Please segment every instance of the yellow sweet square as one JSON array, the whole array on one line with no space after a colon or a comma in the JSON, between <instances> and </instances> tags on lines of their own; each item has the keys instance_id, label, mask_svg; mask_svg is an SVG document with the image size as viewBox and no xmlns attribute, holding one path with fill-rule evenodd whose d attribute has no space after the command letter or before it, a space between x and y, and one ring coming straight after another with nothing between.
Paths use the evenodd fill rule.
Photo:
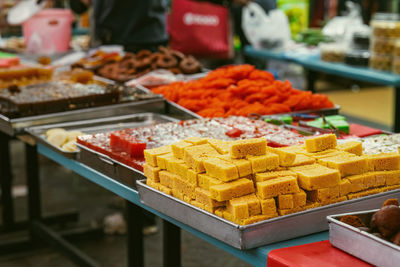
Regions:
<instances>
[{"instance_id":1,"label":"yellow sweet square","mask_svg":"<svg viewBox=\"0 0 400 267\"><path fill-rule=\"evenodd\" d=\"M352 192L352 187L351 182L347 179L341 179L340 183L339 184L339 193L341 197L344 196L345 196Z\"/></svg>"},{"instance_id":2,"label":"yellow sweet square","mask_svg":"<svg viewBox=\"0 0 400 267\"><path fill-rule=\"evenodd\" d=\"M240 179L233 181L221 184L215 185L210 186L210 190L212 198L217 200L218 201L222 201L229 200L235 197L238 197L252 193L256 190L255 189L252 181L248 179L244 178L240 178Z\"/></svg>"},{"instance_id":3,"label":"yellow sweet square","mask_svg":"<svg viewBox=\"0 0 400 267\"><path fill-rule=\"evenodd\" d=\"M335 149L328 149L323 151L311 153L305 153L305 155L313 158L316 159L316 160L325 158L330 157L336 156L342 154L344 151L339 150Z\"/></svg>"},{"instance_id":4,"label":"yellow sweet square","mask_svg":"<svg viewBox=\"0 0 400 267\"><path fill-rule=\"evenodd\" d=\"M199 174L197 175L198 181L198 186L204 189L209 190L210 186L214 185L223 184L223 182L206 174Z\"/></svg>"},{"instance_id":5,"label":"yellow sweet square","mask_svg":"<svg viewBox=\"0 0 400 267\"><path fill-rule=\"evenodd\" d=\"M168 171L174 174L178 174L178 169L177 165L180 164L184 164L184 161L173 156L165 159L166 163L166 167L167 171Z\"/></svg>"},{"instance_id":6,"label":"yellow sweet square","mask_svg":"<svg viewBox=\"0 0 400 267\"><path fill-rule=\"evenodd\" d=\"M283 195L279 195L278 198L278 208L281 209L290 209L294 208L293 194L285 194Z\"/></svg>"},{"instance_id":7,"label":"yellow sweet square","mask_svg":"<svg viewBox=\"0 0 400 267\"><path fill-rule=\"evenodd\" d=\"M252 171L253 173L264 172L268 170L273 170L279 167L279 159L278 155L271 153L267 153L269 154L258 156L246 156L246 159L251 163Z\"/></svg>"},{"instance_id":8,"label":"yellow sweet square","mask_svg":"<svg viewBox=\"0 0 400 267\"><path fill-rule=\"evenodd\" d=\"M208 139L208 143L221 154L229 154L231 146L231 141L227 141L214 139Z\"/></svg>"},{"instance_id":9,"label":"yellow sweet square","mask_svg":"<svg viewBox=\"0 0 400 267\"><path fill-rule=\"evenodd\" d=\"M364 189L368 189L372 188L377 187L376 179L376 175L373 173L367 173L363 174L364 178L363 182L364 186Z\"/></svg>"},{"instance_id":10,"label":"yellow sweet square","mask_svg":"<svg viewBox=\"0 0 400 267\"><path fill-rule=\"evenodd\" d=\"M201 145L193 146L184 148L184 159L187 165L197 172L199 173L204 172L205 172L205 169L202 161L210 157L214 157L220 155L211 145L207 144L203 144Z\"/></svg>"},{"instance_id":11,"label":"yellow sweet square","mask_svg":"<svg viewBox=\"0 0 400 267\"><path fill-rule=\"evenodd\" d=\"M210 176L218 179L222 181L230 181L239 178L237 167L233 164L218 158L214 157L203 160L204 167L206 171L206 173Z\"/></svg>"},{"instance_id":12,"label":"yellow sweet square","mask_svg":"<svg viewBox=\"0 0 400 267\"><path fill-rule=\"evenodd\" d=\"M173 189L176 189L192 199L195 199L195 189L196 187L192 184L191 184L185 179L177 175L174 175L173 178Z\"/></svg>"},{"instance_id":13,"label":"yellow sweet square","mask_svg":"<svg viewBox=\"0 0 400 267\"><path fill-rule=\"evenodd\" d=\"M198 185L198 174L194 171L190 169L187 170L187 174L186 178L188 182L196 186Z\"/></svg>"},{"instance_id":14,"label":"yellow sweet square","mask_svg":"<svg viewBox=\"0 0 400 267\"><path fill-rule=\"evenodd\" d=\"M244 159L233 159L229 156L231 155L220 155L222 156L217 156L218 158L226 161L233 164L237 167L239 175L239 177L244 177L249 175L253 173L252 172L251 164L248 160Z\"/></svg>"},{"instance_id":15,"label":"yellow sweet square","mask_svg":"<svg viewBox=\"0 0 400 267\"><path fill-rule=\"evenodd\" d=\"M307 152L317 152L322 151L328 149L335 148L337 145L337 139L335 135L333 134L326 134L319 136L310 138L305 140L305 144Z\"/></svg>"},{"instance_id":16,"label":"yellow sweet square","mask_svg":"<svg viewBox=\"0 0 400 267\"><path fill-rule=\"evenodd\" d=\"M156 182L152 181L154 180L147 179L146 182L147 185L157 190L159 190L159 186L160 184Z\"/></svg>"},{"instance_id":17,"label":"yellow sweet square","mask_svg":"<svg viewBox=\"0 0 400 267\"><path fill-rule=\"evenodd\" d=\"M189 203L192 205L199 208L204 210L205 208L204 204L201 203L195 200L193 200Z\"/></svg>"},{"instance_id":18,"label":"yellow sweet square","mask_svg":"<svg viewBox=\"0 0 400 267\"><path fill-rule=\"evenodd\" d=\"M318 161L320 164L340 171L341 177L345 177L349 175L355 175L364 173L368 171L368 165L367 160L363 157L356 156L352 154L350 154L354 156L342 156L342 155L331 157L321 159Z\"/></svg>"},{"instance_id":19,"label":"yellow sweet square","mask_svg":"<svg viewBox=\"0 0 400 267\"><path fill-rule=\"evenodd\" d=\"M187 164L182 163L178 163L174 165L174 167L175 173L183 178L187 179L189 168L185 165Z\"/></svg>"},{"instance_id":20,"label":"yellow sweet square","mask_svg":"<svg viewBox=\"0 0 400 267\"><path fill-rule=\"evenodd\" d=\"M373 155L369 155L368 157L369 165L370 163L373 167L375 171L393 170L397 170L400 169L400 154L396 153L383 153L381 154Z\"/></svg>"},{"instance_id":21,"label":"yellow sweet square","mask_svg":"<svg viewBox=\"0 0 400 267\"><path fill-rule=\"evenodd\" d=\"M173 180L175 175L167 171L160 171L159 175L160 183L161 184L169 188L172 188L173 186Z\"/></svg>"},{"instance_id":22,"label":"yellow sweet square","mask_svg":"<svg viewBox=\"0 0 400 267\"><path fill-rule=\"evenodd\" d=\"M231 145L230 150L230 154L232 158L243 158L249 155L258 156L267 154L266 153L266 147L267 143L265 138L253 138L255 139L251 139L237 140L232 142Z\"/></svg>"},{"instance_id":23,"label":"yellow sweet square","mask_svg":"<svg viewBox=\"0 0 400 267\"><path fill-rule=\"evenodd\" d=\"M279 149L289 152L292 152L296 154L305 154L307 153L306 149L304 145L295 145L293 146L283 147Z\"/></svg>"},{"instance_id":24,"label":"yellow sweet square","mask_svg":"<svg viewBox=\"0 0 400 267\"><path fill-rule=\"evenodd\" d=\"M338 149L341 150L351 153L356 155L361 156L363 152L362 142L356 141L349 141L347 142L346 142L337 146Z\"/></svg>"},{"instance_id":25,"label":"yellow sweet square","mask_svg":"<svg viewBox=\"0 0 400 267\"><path fill-rule=\"evenodd\" d=\"M196 188L195 189L195 198L196 200L204 205L212 207L222 207L226 205L226 202L224 201L220 202L215 200L211 198L211 194L210 191L204 189L199 187L198 187Z\"/></svg>"},{"instance_id":26,"label":"yellow sweet square","mask_svg":"<svg viewBox=\"0 0 400 267\"><path fill-rule=\"evenodd\" d=\"M223 218L230 221L233 221L233 217L231 213L225 209L223 212Z\"/></svg>"},{"instance_id":27,"label":"yellow sweet square","mask_svg":"<svg viewBox=\"0 0 400 267\"><path fill-rule=\"evenodd\" d=\"M143 171L144 175L146 178L155 182L159 182L159 173L161 169L160 168L151 166L150 164L144 163L143 166Z\"/></svg>"},{"instance_id":28,"label":"yellow sweet square","mask_svg":"<svg viewBox=\"0 0 400 267\"><path fill-rule=\"evenodd\" d=\"M313 190L308 192L308 197L310 201L314 202L329 203L334 199L338 198L340 195L340 189L339 185L337 186L336 186L328 188L324 188Z\"/></svg>"},{"instance_id":29,"label":"yellow sweet square","mask_svg":"<svg viewBox=\"0 0 400 267\"><path fill-rule=\"evenodd\" d=\"M197 137L191 137L186 139L183 141L190 143L194 145L198 145L205 144L208 142L207 138Z\"/></svg>"},{"instance_id":30,"label":"yellow sweet square","mask_svg":"<svg viewBox=\"0 0 400 267\"><path fill-rule=\"evenodd\" d=\"M378 171L374 172L370 172L373 173L375 176L375 182L377 187L386 185L387 171Z\"/></svg>"},{"instance_id":31,"label":"yellow sweet square","mask_svg":"<svg viewBox=\"0 0 400 267\"><path fill-rule=\"evenodd\" d=\"M298 180L294 177L288 176L286 177L279 177L269 180L261 182L257 182L257 196L262 199L267 199L273 197L275 197L282 194L287 194L296 193L300 191L297 181Z\"/></svg>"},{"instance_id":32,"label":"yellow sweet square","mask_svg":"<svg viewBox=\"0 0 400 267\"><path fill-rule=\"evenodd\" d=\"M263 215L267 215L270 218L275 217L279 214L277 214L276 203L274 198L271 198L267 199L261 199L260 202L262 213Z\"/></svg>"},{"instance_id":33,"label":"yellow sweet square","mask_svg":"<svg viewBox=\"0 0 400 267\"><path fill-rule=\"evenodd\" d=\"M219 207L221 208L217 208L214 213L216 213L214 214L220 217L223 218L223 213L225 209L224 207Z\"/></svg>"},{"instance_id":34,"label":"yellow sweet square","mask_svg":"<svg viewBox=\"0 0 400 267\"><path fill-rule=\"evenodd\" d=\"M279 157L279 162L280 166L291 166L294 162L296 158L296 153L280 148L276 148L268 147L267 145L267 151L278 155Z\"/></svg>"},{"instance_id":35,"label":"yellow sweet square","mask_svg":"<svg viewBox=\"0 0 400 267\"><path fill-rule=\"evenodd\" d=\"M312 164L316 162L316 160L314 158L307 156L303 154L296 154L296 157L294 161L289 167L294 167L299 166Z\"/></svg>"},{"instance_id":36,"label":"yellow sweet square","mask_svg":"<svg viewBox=\"0 0 400 267\"><path fill-rule=\"evenodd\" d=\"M175 158L173 154L171 153L167 153L165 154L164 154L156 156L156 158L157 164L160 169L165 170L167 169L167 160L173 158Z\"/></svg>"},{"instance_id":37,"label":"yellow sweet square","mask_svg":"<svg viewBox=\"0 0 400 267\"><path fill-rule=\"evenodd\" d=\"M350 181L351 185L351 191L352 193L357 192L364 190L364 176L362 175L353 175L346 178Z\"/></svg>"},{"instance_id":38,"label":"yellow sweet square","mask_svg":"<svg viewBox=\"0 0 400 267\"><path fill-rule=\"evenodd\" d=\"M304 189L309 191L339 185L340 179L340 174L337 170L328 168L324 166L317 164L313 164L311 165L307 165L289 168L298 174L298 179L300 187Z\"/></svg>"},{"instance_id":39,"label":"yellow sweet square","mask_svg":"<svg viewBox=\"0 0 400 267\"><path fill-rule=\"evenodd\" d=\"M300 188L300 192L296 193L293 194L293 200L294 208L301 207L305 206L306 204L307 197L306 193L302 190Z\"/></svg>"},{"instance_id":40,"label":"yellow sweet square","mask_svg":"<svg viewBox=\"0 0 400 267\"><path fill-rule=\"evenodd\" d=\"M233 217L233 220L237 221L242 219L247 218L250 216L248 206L246 202L232 201L228 201L226 208L227 208L227 211L231 213Z\"/></svg>"},{"instance_id":41,"label":"yellow sweet square","mask_svg":"<svg viewBox=\"0 0 400 267\"><path fill-rule=\"evenodd\" d=\"M165 186L161 184L159 186L159 190L164 193L170 195L172 195L172 190L168 187Z\"/></svg>"},{"instance_id":42,"label":"yellow sweet square","mask_svg":"<svg viewBox=\"0 0 400 267\"><path fill-rule=\"evenodd\" d=\"M255 174L255 182L260 182L272 179L279 177L288 176L292 176L297 178L297 174L295 172L288 170L284 170L280 171L273 171L258 173Z\"/></svg>"},{"instance_id":43,"label":"yellow sweet square","mask_svg":"<svg viewBox=\"0 0 400 267\"><path fill-rule=\"evenodd\" d=\"M171 153L171 146L163 146L158 148L148 149L144 150L144 153L145 161L149 164L155 167L157 167L157 161L156 157L163 154Z\"/></svg>"},{"instance_id":44,"label":"yellow sweet square","mask_svg":"<svg viewBox=\"0 0 400 267\"><path fill-rule=\"evenodd\" d=\"M250 216L256 215L261 213L261 210L260 201L254 193L246 195L240 197L234 198L230 200L229 201L230 204L239 203L246 203L248 207L249 215Z\"/></svg>"},{"instance_id":45,"label":"yellow sweet square","mask_svg":"<svg viewBox=\"0 0 400 267\"><path fill-rule=\"evenodd\" d=\"M173 188L175 189L172 189L172 196L179 199L183 201L185 201L184 198L184 194L177 189Z\"/></svg>"},{"instance_id":46,"label":"yellow sweet square","mask_svg":"<svg viewBox=\"0 0 400 267\"><path fill-rule=\"evenodd\" d=\"M395 185L399 185L400 183L400 171L398 170L394 170L396 171L388 171L388 173L386 177L386 185L390 186Z\"/></svg>"},{"instance_id":47,"label":"yellow sweet square","mask_svg":"<svg viewBox=\"0 0 400 267\"><path fill-rule=\"evenodd\" d=\"M175 143L171 145L171 149L175 157L179 159L183 159L184 155L184 149L188 147L193 146L193 144L188 142L182 141Z\"/></svg>"}]
</instances>

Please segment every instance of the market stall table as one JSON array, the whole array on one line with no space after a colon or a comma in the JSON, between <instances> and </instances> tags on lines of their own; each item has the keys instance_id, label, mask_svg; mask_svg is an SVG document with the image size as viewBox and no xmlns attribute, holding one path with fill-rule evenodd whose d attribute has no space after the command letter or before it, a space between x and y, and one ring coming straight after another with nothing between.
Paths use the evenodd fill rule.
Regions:
<instances>
[{"instance_id":1,"label":"market stall table","mask_svg":"<svg viewBox=\"0 0 400 267\"><path fill-rule=\"evenodd\" d=\"M245 54L250 57L266 59L271 59L296 63L308 70L307 76L308 90L315 92L314 91L314 85L316 78L316 73L321 72L337 76L344 77L354 80L369 82L394 87L395 91L394 106L394 117L393 132L400 132L400 75L390 73L362 67L355 67L341 63L335 63L322 61L318 55L306 55L293 52L274 52L263 50L257 50L250 46L245 46Z\"/></svg>"},{"instance_id":2,"label":"market stall table","mask_svg":"<svg viewBox=\"0 0 400 267\"><path fill-rule=\"evenodd\" d=\"M138 192L130 187L108 177L97 171L90 168L83 164L71 159L65 157L45 146L37 144L38 153L75 172L85 178L122 197L134 205L145 209L160 217L164 220L176 226L189 232L213 245L222 249L230 253L236 257L254 266L266 266L268 253L272 250L286 247L315 242L328 239L328 232L323 232L310 235L257 248L249 250L239 250L190 227L150 208L141 203L139 197ZM176 240L180 236L176 230L174 232L164 233L164 239L166 234L169 238L168 240ZM169 242L170 252L174 255L179 255ZM172 256L169 260L178 264L180 260ZM131 242L137 242L134 235L130 236L129 234L128 239L131 239ZM134 222L130 216L128 216L128 224ZM127 256L132 257L135 251L128 250L133 254ZM165 258L170 256L164 255ZM173 244L178 246L178 243Z\"/></svg>"}]
</instances>

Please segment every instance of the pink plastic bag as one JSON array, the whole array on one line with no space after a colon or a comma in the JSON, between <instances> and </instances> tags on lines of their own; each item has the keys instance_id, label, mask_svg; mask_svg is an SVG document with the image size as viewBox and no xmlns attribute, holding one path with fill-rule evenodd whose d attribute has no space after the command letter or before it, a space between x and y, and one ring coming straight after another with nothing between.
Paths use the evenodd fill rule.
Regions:
<instances>
[{"instance_id":1,"label":"pink plastic bag","mask_svg":"<svg viewBox=\"0 0 400 267\"><path fill-rule=\"evenodd\" d=\"M191 0L174 0L172 4L172 10L169 19L169 24L170 44L171 48L186 54L191 54L198 57L229 58L233 55L232 36L229 18L229 12L227 8L217 5L208 3L198 2Z\"/></svg>"}]
</instances>

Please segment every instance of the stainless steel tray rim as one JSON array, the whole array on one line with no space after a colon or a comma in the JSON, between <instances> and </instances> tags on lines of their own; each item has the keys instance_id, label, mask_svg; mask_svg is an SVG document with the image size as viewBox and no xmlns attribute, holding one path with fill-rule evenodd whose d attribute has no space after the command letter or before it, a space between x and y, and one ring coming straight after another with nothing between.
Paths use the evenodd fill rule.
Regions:
<instances>
[{"instance_id":1,"label":"stainless steel tray rim","mask_svg":"<svg viewBox=\"0 0 400 267\"><path fill-rule=\"evenodd\" d=\"M230 221L216 215L207 211L197 207L170 195L166 194L151 187L146 184L146 179L141 179L143 180L137 180L136 183L152 191L156 191L163 196L168 198L172 198L179 203L194 209L201 213L206 214L207 216L215 218L223 222L240 230L242 230L240 226L240 225L234 223ZM139 200L144 204L146 204L146 203L142 201L142 199ZM164 213L164 215L168 216L168 215Z\"/></svg>"},{"instance_id":2,"label":"stainless steel tray rim","mask_svg":"<svg viewBox=\"0 0 400 267\"><path fill-rule=\"evenodd\" d=\"M355 212L340 214L327 216L327 219L329 223L331 223L339 225L344 228L350 231L360 234L365 237L369 239L371 239L381 244L396 250L400 252L400 246L398 246L390 242L369 233L365 231L363 231L355 227L348 224L342 222L335 218L336 217L340 217L348 215L356 215L374 213L378 211L380 209L374 209L374 210Z\"/></svg>"}]
</instances>

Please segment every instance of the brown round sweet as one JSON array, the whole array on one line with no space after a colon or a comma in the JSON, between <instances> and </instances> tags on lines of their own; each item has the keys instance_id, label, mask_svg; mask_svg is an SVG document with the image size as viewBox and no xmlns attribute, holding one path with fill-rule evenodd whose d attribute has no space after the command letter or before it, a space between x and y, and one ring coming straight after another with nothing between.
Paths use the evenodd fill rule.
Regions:
<instances>
[{"instance_id":1,"label":"brown round sweet","mask_svg":"<svg viewBox=\"0 0 400 267\"><path fill-rule=\"evenodd\" d=\"M143 59L150 56L153 53L149 50L141 50L137 53L136 58L139 60Z\"/></svg>"},{"instance_id":2,"label":"brown round sweet","mask_svg":"<svg viewBox=\"0 0 400 267\"><path fill-rule=\"evenodd\" d=\"M371 221L371 228L377 228L382 235L387 238L391 237L392 236L399 231L400 231L400 210L399 206L392 205L388 205L383 207L373 215L373 217Z\"/></svg>"},{"instance_id":3,"label":"brown round sweet","mask_svg":"<svg viewBox=\"0 0 400 267\"><path fill-rule=\"evenodd\" d=\"M392 205L399 206L399 202L398 199L394 198L392 199L388 199L383 203L383 207L384 206Z\"/></svg>"},{"instance_id":4,"label":"brown round sweet","mask_svg":"<svg viewBox=\"0 0 400 267\"><path fill-rule=\"evenodd\" d=\"M148 58L143 58L142 60L138 60L136 63L136 68L139 69L144 69L149 68L152 63L150 59L151 58L146 57Z\"/></svg>"},{"instance_id":5,"label":"brown round sweet","mask_svg":"<svg viewBox=\"0 0 400 267\"><path fill-rule=\"evenodd\" d=\"M180 52L175 50L171 50L171 54L179 60L183 60L185 57L185 55L184 54Z\"/></svg>"},{"instance_id":6,"label":"brown round sweet","mask_svg":"<svg viewBox=\"0 0 400 267\"><path fill-rule=\"evenodd\" d=\"M400 246L400 231L398 232L396 232L398 233L394 235L391 240L393 243L399 246Z\"/></svg>"},{"instance_id":7,"label":"brown round sweet","mask_svg":"<svg viewBox=\"0 0 400 267\"><path fill-rule=\"evenodd\" d=\"M176 67L178 63L178 61L170 54L167 54L160 56L157 61L157 65L158 67L166 69Z\"/></svg>"},{"instance_id":8,"label":"brown round sweet","mask_svg":"<svg viewBox=\"0 0 400 267\"><path fill-rule=\"evenodd\" d=\"M184 74L194 74L200 72L201 68L201 66L199 62L193 57L192 56L188 56L181 61L179 65L180 68Z\"/></svg>"},{"instance_id":9,"label":"brown round sweet","mask_svg":"<svg viewBox=\"0 0 400 267\"><path fill-rule=\"evenodd\" d=\"M132 59L135 58L135 54L130 52L127 52L124 56L122 60L128 59Z\"/></svg>"}]
</instances>

